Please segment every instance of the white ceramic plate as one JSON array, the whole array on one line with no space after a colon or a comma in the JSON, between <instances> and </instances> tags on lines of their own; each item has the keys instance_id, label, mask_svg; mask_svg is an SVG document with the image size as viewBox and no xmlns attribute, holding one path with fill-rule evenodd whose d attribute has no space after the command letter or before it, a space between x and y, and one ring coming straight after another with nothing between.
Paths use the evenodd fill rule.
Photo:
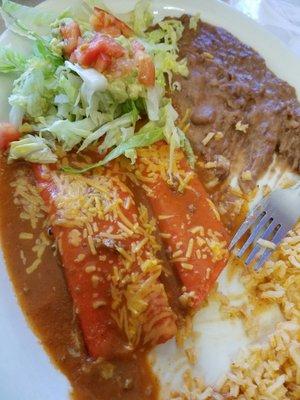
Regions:
<instances>
[{"instance_id":1,"label":"white ceramic plate","mask_svg":"<svg viewBox=\"0 0 300 400\"><path fill-rule=\"evenodd\" d=\"M51 363L48 357L27 324L15 298L12 286L8 278L2 256L0 262L0 400L67 400L70 388L67 380ZM193 15L199 11L203 20L223 27L254 48L264 57L270 69L280 77L294 86L299 96L300 92L300 77L299 72L300 60L277 39L249 18L217 0L187 0L183 2L179 0L153 0L156 18L161 18L167 15L179 15L185 12ZM239 322L229 323L220 321L213 303L198 313L195 324L199 336L196 346L201 356L194 372L203 375L208 384L213 384L228 368L230 363L241 346L246 346L248 341ZM156 357L151 357L155 370L159 375L163 390L162 398L167 399L167 386L172 384L172 388L181 387L180 372L185 364L181 354L176 348L174 340L164 345L160 346L153 353ZM9 109L7 99L13 81L6 76L0 76L0 120L7 121ZM5 32L0 39L0 45L11 43L18 51L27 52L31 44L9 32ZM74 5L78 0L48 0L39 6L44 9L60 12L70 5ZM273 309L263 317L261 322L262 334L266 334L281 317L277 309ZM110 0L109 4L113 11L122 12L131 10L135 1ZM243 291L238 281L229 288L224 273L220 280L224 291ZM200 361L204 359L206 364Z\"/></svg>"}]
</instances>

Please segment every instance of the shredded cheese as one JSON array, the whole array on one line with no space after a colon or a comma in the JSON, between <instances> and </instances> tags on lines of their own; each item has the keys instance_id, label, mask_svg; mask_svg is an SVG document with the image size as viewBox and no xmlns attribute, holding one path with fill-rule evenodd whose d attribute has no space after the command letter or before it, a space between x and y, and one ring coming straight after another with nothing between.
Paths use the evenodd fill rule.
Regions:
<instances>
[{"instance_id":1,"label":"shredded cheese","mask_svg":"<svg viewBox=\"0 0 300 400\"><path fill-rule=\"evenodd\" d=\"M216 132L209 132L206 136L202 141L202 144L205 146L213 139L216 134Z\"/></svg>"}]
</instances>

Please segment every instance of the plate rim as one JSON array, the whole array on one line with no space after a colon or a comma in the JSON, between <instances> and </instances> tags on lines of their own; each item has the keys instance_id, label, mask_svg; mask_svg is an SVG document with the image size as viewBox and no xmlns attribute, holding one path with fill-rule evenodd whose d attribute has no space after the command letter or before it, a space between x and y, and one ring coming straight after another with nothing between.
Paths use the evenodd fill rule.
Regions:
<instances>
[{"instance_id":1,"label":"plate rim","mask_svg":"<svg viewBox=\"0 0 300 400\"><path fill-rule=\"evenodd\" d=\"M70 387L67 379L50 360L48 355L31 329L18 303L17 298L8 274L1 250L0 265L0 300L7 301L7 307L0 304L0 326L5 321L12 322L8 312L13 309L16 324L22 333L22 337L14 331L15 327L14 323L6 327L5 334L11 337L11 342L20 352L24 345L30 343L34 354L41 366L35 372L36 379L41 379L41 385L38 390L30 384L27 375L36 369L36 361L27 364L27 369L22 379L22 386L18 393L15 386L20 386L11 384L13 377L2 373L7 366L7 359L3 360L3 354L7 357L8 353L4 346L0 344L0 397L10 400L40 400L41 396L45 400L67 399ZM292 85L300 99L300 74L296 73L300 65L300 58L295 54L277 37L251 18L220 0L205 0L200 0L196 2L192 0L186 0L184 10L197 9L204 15L203 20L225 28L240 40L254 48L266 61L270 69L277 75ZM153 0L156 10L163 10L167 12L175 11L179 9L183 10L181 0L167 0L161 5L162 0ZM35 7L46 8L53 4L57 4L57 0L46 0ZM223 10L224 20L214 23L214 13L220 13L219 9ZM0 45L6 41L12 36L5 31L0 35ZM247 35L246 30L256 28L254 35L249 40L245 40ZM20 357L22 371L30 358ZM232 18L239 21L232 29L227 29ZM260 37L264 37L264 41L258 44L258 48L252 43ZM269 51L274 46L280 55ZM45 394L45 384L47 384L50 391ZM13 366L10 361L9 370L13 372ZM201 11L201 7L207 7L206 12ZM43 377L43 371L47 371L47 377ZM3 79L0 79L0 88L3 84ZM116 0L112 3L120 2L122 0ZM284 68L288 63L290 68ZM3 91L0 95L3 101ZM133 0L126 3L133 4ZM73 2L77 0L66 0ZM63 0L63 4L67 1ZM7 312L7 320L5 315Z\"/></svg>"}]
</instances>

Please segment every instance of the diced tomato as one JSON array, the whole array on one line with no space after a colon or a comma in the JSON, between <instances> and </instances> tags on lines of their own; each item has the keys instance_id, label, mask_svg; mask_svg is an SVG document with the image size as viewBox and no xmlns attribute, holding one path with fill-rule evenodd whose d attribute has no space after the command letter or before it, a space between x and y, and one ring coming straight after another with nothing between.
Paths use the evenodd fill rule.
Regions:
<instances>
[{"instance_id":1,"label":"diced tomato","mask_svg":"<svg viewBox=\"0 0 300 400\"><path fill-rule=\"evenodd\" d=\"M129 58L124 57L119 59L118 59L113 62L110 69L110 74L115 78L123 77L129 75L133 69L134 67L134 60Z\"/></svg>"},{"instance_id":2,"label":"diced tomato","mask_svg":"<svg viewBox=\"0 0 300 400\"><path fill-rule=\"evenodd\" d=\"M147 87L149 87L154 86L155 82L155 67L153 62L150 56L144 52L140 51L138 51L135 56L136 64L137 64L138 76L138 81L143 85Z\"/></svg>"},{"instance_id":3,"label":"diced tomato","mask_svg":"<svg viewBox=\"0 0 300 400\"><path fill-rule=\"evenodd\" d=\"M104 26L104 28L114 24L117 19L112 15L104 10L99 8L100 7L94 7L94 13L91 18L90 23L91 21L92 27L96 30L101 30Z\"/></svg>"},{"instance_id":4,"label":"diced tomato","mask_svg":"<svg viewBox=\"0 0 300 400\"><path fill-rule=\"evenodd\" d=\"M125 49L118 43L112 38L106 35L98 34L97 33L95 37L93 40L97 45L100 52L102 52L110 56L115 58L119 58L122 57L125 53Z\"/></svg>"},{"instance_id":5,"label":"diced tomato","mask_svg":"<svg viewBox=\"0 0 300 400\"><path fill-rule=\"evenodd\" d=\"M142 43L141 44L138 40L134 40L131 42L131 46L134 54L135 54L140 51L144 52L145 50L145 48Z\"/></svg>"},{"instance_id":6,"label":"diced tomato","mask_svg":"<svg viewBox=\"0 0 300 400\"><path fill-rule=\"evenodd\" d=\"M76 63L78 62L77 57L77 53L78 55L76 48L75 50L71 55L69 58L69 59L72 63Z\"/></svg>"},{"instance_id":7,"label":"diced tomato","mask_svg":"<svg viewBox=\"0 0 300 400\"><path fill-rule=\"evenodd\" d=\"M20 136L19 132L13 124L7 123L2 122L1 124L0 122L0 150L6 150L9 146L11 142L19 140Z\"/></svg>"},{"instance_id":8,"label":"diced tomato","mask_svg":"<svg viewBox=\"0 0 300 400\"><path fill-rule=\"evenodd\" d=\"M79 39L81 37L81 33L79 25L74 21L72 21L66 24L62 24L60 27L60 32L64 40L63 49L64 55L68 57L70 57L74 50L77 48Z\"/></svg>"},{"instance_id":9,"label":"diced tomato","mask_svg":"<svg viewBox=\"0 0 300 400\"><path fill-rule=\"evenodd\" d=\"M98 59L100 55L105 55L112 58L118 58L122 57L125 53L125 49L112 38L106 35L96 34L92 41L84 44L79 47L75 50L75 57L79 64L86 67L94 66Z\"/></svg>"},{"instance_id":10,"label":"diced tomato","mask_svg":"<svg viewBox=\"0 0 300 400\"><path fill-rule=\"evenodd\" d=\"M105 29L108 34L107 28L115 27L119 30L112 30L112 36L116 37L122 34L126 37L130 37L133 36L133 30L126 24L122 21L115 17L109 13L97 7L94 7L94 13L90 20L91 25L95 31L101 32Z\"/></svg>"},{"instance_id":11,"label":"diced tomato","mask_svg":"<svg viewBox=\"0 0 300 400\"><path fill-rule=\"evenodd\" d=\"M110 57L105 54L101 54L103 53L99 54L98 58L95 64L94 63L94 67L98 72L102 73L110 68L112 61L111 57Z\"/></svg>"},{"instance_id":12,"label":"diced tomato","mask_svg":"<svg viewBox=\"0 0 300 400\"><path fill-rule=\"evenodd\" d=\"M116 38L120 36L121 35L121 31L120 30L117 26L111 25L107 27L101 29L101 33L106 34L112 37Z\"/></svg>"}]
</instances>

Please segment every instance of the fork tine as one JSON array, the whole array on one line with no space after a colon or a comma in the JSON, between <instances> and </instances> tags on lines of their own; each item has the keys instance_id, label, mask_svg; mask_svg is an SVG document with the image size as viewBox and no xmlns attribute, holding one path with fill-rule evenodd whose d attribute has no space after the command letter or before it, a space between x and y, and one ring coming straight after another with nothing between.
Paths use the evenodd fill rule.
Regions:
<instances>
[{"instance_id":1,"label":"fork tine","mask_svg":"<svg viewBox=\"0 0 300 400\"><path fill-rule=\"evenodd\" d=\"M269 257L273 251L272 249L266 249L264 253L263 253L261 257L257 262L254 267L255 271L257 271L262 268L262 267ZM288 231L288 229L287 229L282 226L281 226L275 234L272 240L272 242L277 246L286 235Z\"/></svg>"},{"instance_id":2,"label":"fork tine","mask_svg":"<svg viewBox=\"0 0 300 400\"><path fill-rule=\"evenodd\" d=\"M260 237L260 238L264 239L268 239L271 234L274 230L278 224L278 223L273 220L264 232ZM245 262L245 265L249 265L256 255L261 248L257 243L248 256Z\"/></svg>"},{"instance_id":3,"label":"fork tine","mask_svg":"<svg viewBox=\"0 0 300 400\"><path fill-rule=\"evenodd\" d=\"M272 249L266 249L263 253L259 260L256 263L254 267L254 270L257 271L262 267L269 257L273 251Z\"/></svg>"},{"instance_id":4,"label":"fork tine","mask_svg":"<svg viewBox=\"0 0 300 400\"><path fill-rule=\"evenodd\" d=\"M253 242L260 232L261 230L266 224L270 219L270 217L269 213L265 212L267 213L262 217L254 228L252 232L237 254L237 257L242 257L245 252L248 248Z\"/></svg>"},{"instance_id":5,"label":"fork tine","mask_svg":"<svg viewBox=\"0 0 300 400\"><path fill-rule=\"evenodd\" d=\"M229 250L231 250L236 244L240 239L253 224L256 220L256 219L262 215L264 211L262 205L263 204L259 204L251 213L246 219L235 234L231 241L230 245L229 246Z\"/></svg>"}]
</instances>

